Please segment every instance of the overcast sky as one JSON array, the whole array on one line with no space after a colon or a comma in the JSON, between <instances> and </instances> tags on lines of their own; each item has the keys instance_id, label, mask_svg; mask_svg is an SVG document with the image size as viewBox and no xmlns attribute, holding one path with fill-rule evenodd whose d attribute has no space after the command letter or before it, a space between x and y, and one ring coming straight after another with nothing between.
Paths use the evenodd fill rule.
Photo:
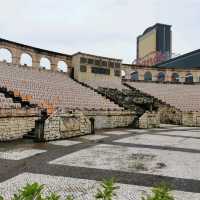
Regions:
<instances>
[{"instance_id":1,"label":"overcast sky","mask_svg":"<svg viewBox=\"0 0 200 200\"><path fill-rule=\"evenodd\" d=\"M200 44L199 35L200 37L200 0L108 0L0 0L0 37L10 40L42 48L65 53L70 54L80 51L99 55L112 57L121 58L127 63L131 62L135 59L136 53L136 37L144 31L148 27L158 22L172 25L173 37L173 52L182 54L199 48Z\"/></svg>"}]
</instances>

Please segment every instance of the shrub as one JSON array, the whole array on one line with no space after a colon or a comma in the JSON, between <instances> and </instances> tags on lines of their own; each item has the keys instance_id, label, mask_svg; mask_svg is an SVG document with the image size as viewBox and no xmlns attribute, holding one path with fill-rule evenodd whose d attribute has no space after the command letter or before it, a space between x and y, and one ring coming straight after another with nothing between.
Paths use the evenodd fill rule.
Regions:
<instances>
[{"instance_id":1,"label":"shrub","mask_svg":"<svg viewBox=\"0 0 200 200\"><path fill-rule=\"evenodd\" d=\"M101 185L102 189L99 189L97 190L96 199L107 200L112 200L114 196L115 197L116 196L116 192L115 191L120 187L115 186L115 181L113 178L109 180L104 180L102 184Z\"/></svg>"},{"instance_id":2,"label":"shrub","mask_svg":"<svg viewBox=\"0 0 200 200\"><path fill-rule=\"evenodd\" d=\"M163 183L158 186L153 188L152 191L152 195L147 195L146 197L142 197L142 200L175 200L173 196L170 194L171 190L170 187Z\"/></svg>"},{"instance_id":3,"label":"shrub","mask_svg":"<svg viewBox=\"0 0 200 200\"><path fill-rule=\"evenodd\" d=\"M20 190L19 190L17 194L14 194L13 198L10 200L60 200L60 196L55 193L52 193L48 196L44 196L43 192L44 186L37 183L32 183L34 184L28 184ZM109 179L111 180L104 180L101 184L100 188L98 189L97 190L97 194L95 195L95 199L98 200L113 200L113 198L117 196L116 191L116 190L120 188L115 185L115 180L113 179ZM170 193L170 189L166 184L162 184L152 189L152 195L146 195L146 197L142 197L142 200L175 200L173 196ZM66 197L66 200L76 200L71 196L70 195ZM0 200L4 200L3 197L0 196Z\"/></svg>"},{"instance_id":4,"label":"shrub","mask_svg":"<svg viewBox=\"0 0 200 200\"><path fill-rule=\"evenodd\" d=\"M32 184L28 184L20 190L19 190L17 194L14 194L13 198L10 200L60 200L60 196L55 193L52 193L48 196L44 196L43 193L44 185L39 185L38 183L34 183ZM109 179L111 180L104 180L101 185L101 186L100 190L99 188L95 197L95 198L99 200L112 200L113 197L116 196L115 190L119 188L115 186L115 183L114 179ZM66 198L66 200L76 200L70 195L69 194ZM2 196L0 196L0 200L4 200Z\"/></svg>"}]
</instances>

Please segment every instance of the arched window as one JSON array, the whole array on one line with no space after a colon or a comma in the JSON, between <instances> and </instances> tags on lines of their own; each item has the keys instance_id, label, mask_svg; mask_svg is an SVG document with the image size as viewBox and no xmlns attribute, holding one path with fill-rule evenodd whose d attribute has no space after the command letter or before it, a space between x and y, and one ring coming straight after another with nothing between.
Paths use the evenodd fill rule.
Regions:
<instances>
[{"instance_id":1,"label":"arched window","mask_svg":"<svg viewBox=\"0 0 200 200\"><path fill-rule=\"evenodd\" d=\"M158 79L156 80L163 82L161 81L165 81L165 73L163 72L159 72L158 75Z\"/></svg>"},{"instance_id":2,"label":"arched window","mask_svg":"<svg viewBox=\"0 0 200 200\"><path fill-rule=\"evenodd\" d=\"M48 58L43 58L45 57L41 58L40 63L40 67L43 68L50 70L51 68L51 63Z\"/></svg>"},{"instance_id":3,"label":"arched window","mask_svg":"<svg viewBox=\"0 0 200 200\"><path fill-rule=\"evenodd\" d=\"M2 48L0 50L0 61L5 61L9 63L12 63L12 54L8 49Z\"/></svg>"},{"instance_id":4,"label":"arched window","mask_svg":"<svg viewBox=\"0 0 200 200\"><path fill-rule=\"evenodd\" d=\"M173 73L171 79L172 82L179 82L180 81L179 76L179 74L177 73Z\"/></svg>"},{"instance_id":5,"label":"arched window","mask_svg":"<svg viewBox=\"0 0 200 200\"><path fill-rule=\"evenodd\" d=\"M145 72L144 76L144 80L147 81L152 81L152 73L148 71L146 72Z\"/></svg>"},{"instance_id":6,"label":"arched window","mask_svg":"<svg viewBox=\"0 0 200 200\"><path fill-rule=\"evenodd\" d=\"M133 72L131 74L131 80L135 81L139 80L139 75L137 71Z\"/></svg>"},{"instance_id":7,"label":"arched window","mask_svg":"<svg viewBox=\"0 0 200 200\"><path fill-rule=\"evenodd\" d=\"M58 64L57 68L58 66L58 71L67 72L68 70L68 66L64 61L60 61L59 60Z\"/></svg>"},{"instance_id":8,"label":"arched window","mask_svg":"<svg viewBox=\"0 0 200 200\"><path fill-rule=\"evenodd\" d=\"M187 83L193 83L193 75L191 73L187 73L189 74L186 74L185 81Z\"/></svg>"},{"instance_id":9,"label":"arched window","mask_svg":"<svg viewBox=\"0 0 200 200\"><path fill-rule=\"evenodd\" d=\"M20 64L23 65L32 66L32 58L29 54L25 53L24 52L21 56L20 60Z\"/></svg>"},{"instance_id":10,"label":"arched window","mask_svg":"<svg viewBox=\"0 0 200 200\"><path fill-rule=\"evenodd\" d=\"M125 78L126 74L124 70L121 70L121 77Z\"/></svg>"}]
</instances>

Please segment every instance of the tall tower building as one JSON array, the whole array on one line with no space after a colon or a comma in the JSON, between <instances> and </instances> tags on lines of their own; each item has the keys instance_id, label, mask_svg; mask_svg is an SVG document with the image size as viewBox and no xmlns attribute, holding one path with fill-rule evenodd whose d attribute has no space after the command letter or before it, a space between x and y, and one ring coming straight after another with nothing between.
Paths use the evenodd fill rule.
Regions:
<instances>
[{"instance_id":1,"label":"tall tower building","mask_svg":"<svg viewBox=\"0 0 200 200\"><path fill-rule=\"evenodd\" d=\"M137 59L136 63L138 64L145 65L154 65L161 62L165 61L171 58L172 50L172 42L171 25L169 25L157 23L153 26L146 29L143 34L138 36L137 39Z\"/></svg>"}]
</instances>

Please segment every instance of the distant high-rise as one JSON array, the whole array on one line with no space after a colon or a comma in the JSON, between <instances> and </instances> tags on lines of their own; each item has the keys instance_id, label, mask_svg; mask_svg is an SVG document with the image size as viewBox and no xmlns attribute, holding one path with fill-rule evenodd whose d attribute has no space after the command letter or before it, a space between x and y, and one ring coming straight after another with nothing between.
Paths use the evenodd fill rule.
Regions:
<instances>
[{"instance_id":1,"label":"distant high-rise","mask_svg":"<svg viewBox=\"0 0 200 200\"><path fill-rule=\"evenodd\" d=\"M161 24L158 23L153 26L146 29L143 34L137 37L137 59L136 63L138 64L147 65L154 65L161 62L165 61L171 58L172 50L172 42L171 25Z\"/></svg>"}]
</instances>

